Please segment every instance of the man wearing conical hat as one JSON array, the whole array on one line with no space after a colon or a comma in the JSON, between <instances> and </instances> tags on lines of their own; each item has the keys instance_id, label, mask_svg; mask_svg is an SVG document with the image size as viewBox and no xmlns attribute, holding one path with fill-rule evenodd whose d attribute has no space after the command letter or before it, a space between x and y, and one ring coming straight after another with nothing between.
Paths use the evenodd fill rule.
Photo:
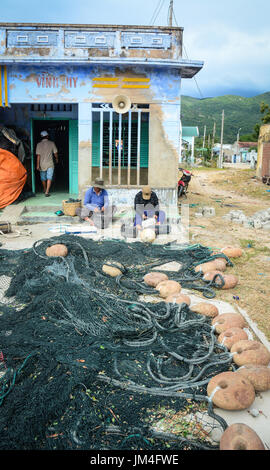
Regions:
<instances>
[{"instance_id":1,"label":"man wearing conical hat","mask_svg":"<svg viewBox=\"0 0 270 470\"><path fill-rule=\"evenodd\" d=\"M135 218L134 224L138 230L141 230L143 225L144 221L148 220L152 220L154 225L159 225L164 223L165 219L165 212L159 209L159 202L157 194L153 191L149 185L145 185L147 186L143 186L142 190L137 193L134 200Z\"/></svg>"},{"instance_id":2,"label":"man wearing conical hat","mask_svg":"<svg viewBox=\"0 0 270 470\"><path fill-rule=\"evenodd\" d=\"M109 205L109 198L107 190L105 189L104 180L96 178L92 185L86 192L84 198L84 202L83 207L76 210L76 214L79 216L81 221L84 220L90 223L90 225L94 225L100 228L106 228L109 224L117 207Z\"/></svg>"}]
</instances>

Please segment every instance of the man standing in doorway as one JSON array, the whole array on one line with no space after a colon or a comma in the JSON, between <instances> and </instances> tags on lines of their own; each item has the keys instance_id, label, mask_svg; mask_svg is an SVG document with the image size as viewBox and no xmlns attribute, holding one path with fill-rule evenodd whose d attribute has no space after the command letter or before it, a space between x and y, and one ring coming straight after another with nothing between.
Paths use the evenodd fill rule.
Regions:
<instances>
[{"instance_id":1,"label":"man standing in doorway","mask_svg":"<svg viewBox=\"0 0 270 470\"><path fill-rule=\"evenodd\" d=\"M54 142L49 140L49 136L47 131L42 131L41 134L42 140L38 143L36 148L37 160L37 170L40 171L40 176L43 187L44 192L46 197L50 196L50 192L49 194L54 172L54 164L53 155L55 158L57 164L58 162L58 151Z\"/></svg>"}]
</instances>

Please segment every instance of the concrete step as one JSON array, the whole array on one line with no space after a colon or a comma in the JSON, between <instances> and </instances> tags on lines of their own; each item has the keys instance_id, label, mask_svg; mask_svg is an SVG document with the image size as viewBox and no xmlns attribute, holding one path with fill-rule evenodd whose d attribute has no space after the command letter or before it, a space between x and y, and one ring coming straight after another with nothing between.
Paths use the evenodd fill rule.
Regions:
<instances>
[{"instance_id":1,"label":"concrete step","mask_svg":"<svg viewBox=\"0 0 270 470\"><path fill-rule=\"evenodd\" d=\"M5 207L0 214L0 221L3 222L8 222L12 225L15 225L20 218L24 210L24 206L18 205L12 205Z\"/></svg>"}]
</instances>

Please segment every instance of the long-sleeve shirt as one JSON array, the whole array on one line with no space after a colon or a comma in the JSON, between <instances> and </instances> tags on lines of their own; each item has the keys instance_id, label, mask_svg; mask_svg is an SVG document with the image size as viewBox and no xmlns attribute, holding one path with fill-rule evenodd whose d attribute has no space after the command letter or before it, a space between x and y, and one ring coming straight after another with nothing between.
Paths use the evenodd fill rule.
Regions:
<instances>
[{"instance_id":1,"label":"long-sleeve shirt","mask_svg":"<svg viewBox=\"0 0 270 470\"><path fill-rule=\"evenodd\" d=\"M159 215L159 201L157 196L155 192L153 191L152 190L150 199L143 199L143 195L141 191L136 194L134 202L134 206L135 212L141 216L143 215L144 211L150 211L150 212L154 211L157 216Z\"/></svg>"},{"instance_id":2,"label":"long-sleeve shirt","mask_svg":"<svg viewBox=\"0 0 270 470\"><path fill-rule=\"evenodd\" d=\"M102 207L106 208L109 204L109 199L107 191L105 189L101 189L101 190L98 195L93 188L93 187L87 190L85 194L84 201L84 205L92 211L97 207L100 211Z\"/></svg>"}]
</instances>

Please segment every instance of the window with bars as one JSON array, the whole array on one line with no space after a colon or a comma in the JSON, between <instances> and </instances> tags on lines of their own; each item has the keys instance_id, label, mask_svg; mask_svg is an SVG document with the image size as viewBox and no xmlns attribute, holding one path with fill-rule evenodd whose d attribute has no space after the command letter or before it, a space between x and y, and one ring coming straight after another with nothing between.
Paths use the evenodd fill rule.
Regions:
<instances>
[{"instance_id":1,"label":"window with bars","mask_svg":"<svg viewBox=\"0 0 270 470\"><path fill-rule=\"evenodd\" d=\"M110 157L110 146L112 159L111 164L112 168L117 168L119 163L119 140L121 143L120 155L122 168L137 168L139 163L139 168L148 168L149 116L149 112L140 112L140 118L138 111L133 111L120 116L117 112L112 112L112 118L110 118L110 112L102 111L102 119L100 112L93 111L92 132L92 167L100 167L101 160L100 156L102 153L102 164L104 168L109 167Z\"/></svg>"}]
</instances>

